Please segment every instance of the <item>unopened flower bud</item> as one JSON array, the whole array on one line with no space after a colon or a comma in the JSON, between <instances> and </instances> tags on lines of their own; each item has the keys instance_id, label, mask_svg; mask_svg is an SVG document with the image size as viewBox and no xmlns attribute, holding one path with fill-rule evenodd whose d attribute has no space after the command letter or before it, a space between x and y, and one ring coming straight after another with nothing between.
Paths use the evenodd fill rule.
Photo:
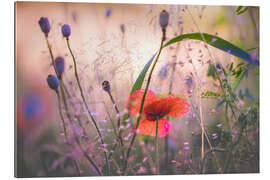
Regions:
<instances>
[{"instance_id":1,"label":"unopened flower bud","mask_svg":"<svg viewBox=\"0 0 270 180\"><path fill-rule=\"evenodd\" d=\"M48 18L44 17L41 17L38 23L39 23L41 29L43 33L44 33L47 37L50 30L50 24Z\"/></svg>"},{"instance_id":2,"label":"unopened flower bud","mask_svg":"<svg viewBox=\"0 0 270 180\"><path fill-rule=\"evenodd\" d=\"M59 78L61 78L65 68L65 62L63 58L59 56L59 57L56 58L54 62L55 64L55 69L57 73L59 76Z\"/></svg>"},{"instance_id":3,"label":"unopened flower bud","mask_svg":"<svg viewBox=\"0 0 270 180\"><path fill-rule=\"evenodd\" d=\"M52 89L56 91L58 90L59 82L58 78L56 76L52 75L48 75L47 80L48 86Z\"/></svg>"},{"instance_id":4,"label":"unopened flower bud","mask_svg":"<svg viewBox=\"0 0 270 180\"><path fill-rule=\"evenodd\" d=\"M102 86L103 90L107 92L109 92L111 90L110 87L110 83L109 82L105 80L104 82L103 80Z\"/></svg>"},{"instance_id":5,"label":"unopened flower bud","mask_svg":"<svg viewBox=\"0 0 270 180\"><path fill-rule=\"evenodd\" d=\"M165 10L163 10L160 14L159 22L161 27L164 32L168 24L169 18L169 13Z\"/></svg>"},{"instance_id":6,"label":"unopened flower bud","mask_svg":"<svg viewBox=\"0 0 270 180\"><path fill-rule=\"evenodd\" d=\"M71 29L69 25L67 24L65 24L63 25L61 31L62 29L62 35L66 38L68 39L71 33Z\"/></svg>"}]
</instances>

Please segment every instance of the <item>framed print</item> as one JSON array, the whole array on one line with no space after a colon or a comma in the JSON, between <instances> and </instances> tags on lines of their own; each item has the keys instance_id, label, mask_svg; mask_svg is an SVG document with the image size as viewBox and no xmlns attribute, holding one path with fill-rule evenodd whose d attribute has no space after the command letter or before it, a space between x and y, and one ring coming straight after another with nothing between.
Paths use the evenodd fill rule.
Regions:
<instances>
[{"instance_id":1,"label":"framed print","mask_svg":"<svg viewBox=\"0 0 270 180\"><path fill-rule=\"evenodd\" d=\"M249 173L259 173L259 116L260 108L259 81L260 75L259 44L259 7L251 6L217 6L170 4L129 4L107 3L27 2L15 2L15 28L16 98L15 109L16 113L15 124L15 177L38 177L160 175Z\"/></svg>"}]
</instances>

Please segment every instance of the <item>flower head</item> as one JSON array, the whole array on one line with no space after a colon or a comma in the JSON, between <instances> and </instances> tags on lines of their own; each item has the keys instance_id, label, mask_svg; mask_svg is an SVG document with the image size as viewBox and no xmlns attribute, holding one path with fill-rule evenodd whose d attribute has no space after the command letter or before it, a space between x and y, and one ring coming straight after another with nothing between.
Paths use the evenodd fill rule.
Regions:
<instances>
[{"instance_id":1,"label":"flower head","mask_svg":"<svg viewBox=\"0 0 270 180\"><path fill-rule=\"evenodd\" d=\"M103 80L102 86L103 90L107 92L109 92L111 90L109 81L105 80L104 82Z\"/></svg>"},{"instance_id":2,"label":"flower head","mask_svg":"<svg viewBox=\"0 0 270 180\"><path fill-rule=\"evenodd\" d=\"M59 75L60 77L60 79L64 71L65 67L65 62L63 58L59 56L59 57L56 58L54 62L55 64L55 69Z\"/></svg>"},{"instance_id":3,"label":"flower head","mask_svg":"<svg viewBox=\"0 0 270 180\"><path fill-rule=\"evenodd\" d=\"M52 75L48 75L47 80L48 86L52 89L56 91L58 90L59 82L58 78L56 76Z\"/></svg>"},{"instance_id":4,"label":"flower head","mask_svg":"<svg viewBox=\"0 0 270 180\"><path fill-rule=\"evenodd\" d=\"M170 129L170 124L168 120L164 118L165 116L176 117L183 117L189 110L189 105L186 100L178 97L174 97L174 95L170 95L169 97L165 98L158 99L152 90L148 90L145 97L144 106L142 112L142 118L139 124L137 133L146 135L155 136L156 130L156 121L158 118L158 137L165 137ZM139 112L143 95L145 90L136 90L129 98L126 106L131 116L136 116ZM134 127L133 130L134 132Z\"/></svg>"},{"instance_id":5,"label":"flower head","mask_svg":"<svg viewBox=\"0 0 270 180\"><path fill-rule=\"evenodd\" d=\"M66 38L68 39L71 33L71 29L69 25L67 24L65 24L63 25L61 31L62 29L62 35Z\"/></svg>"},{"instance_id":6,"label":"flower head","mask_svg":"<svg viewBox=\"0 0 270 180\"><path fill-rule=\"evenodd\" d=\"M39 23L41 29L43 33L44 33L47 37L50 30L50 24L48 18L44 17L41 17L38 23Z\"/></svg>"},{"instance_id":7,"label":"flower head","mask_svg":"<svg viewBox=\"0 0 270 180\"><path fill-rule=\"evenodd\" d=\"M107 8L105 14L107 19L108 18L109 18L112 12L112 9L111 8Z\"/></svg>"},{"instance_id":8,"label":"flower head","mask_svg":"<svg viewBox=\"0 0 270 180\"><path fill-rule=\"evenodd\" d=\"M168 24L169 18L169 13L165 10L164 10L160 13L159 22L159 23L163 31L165 30Z\"/></svg>"}]
</instances>

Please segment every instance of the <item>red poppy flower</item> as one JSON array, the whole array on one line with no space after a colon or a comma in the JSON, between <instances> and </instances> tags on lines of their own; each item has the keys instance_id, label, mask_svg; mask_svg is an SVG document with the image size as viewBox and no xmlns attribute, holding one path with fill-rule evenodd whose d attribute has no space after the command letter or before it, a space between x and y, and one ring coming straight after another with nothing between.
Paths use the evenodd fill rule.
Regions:
<instances>
[{"instance_id":1,"label":"red poppy flower","mask_svg":"<svg viewBox=\"0 0 270 180\"><path fill-rule=\"evenodd\" d=\"M164 118L165 116L176 117L183 117L189 110L189 105L186 100L178 97L174 97L174 95L170 95L169 97L165 98L158 99L152 90L148 90L145 97L144 106L142 112L142 117L139 124L137 132L139 134L154 136L156 135L156 118L158 118L158 137L165 137L170 129L170 124L168 120ZM126 106L131 116L136 116L139 112L143 95L145 90L136 90L129 98ZM134 132L135 128L134 125L132 132Z\"/></svg>"}]
</instances>

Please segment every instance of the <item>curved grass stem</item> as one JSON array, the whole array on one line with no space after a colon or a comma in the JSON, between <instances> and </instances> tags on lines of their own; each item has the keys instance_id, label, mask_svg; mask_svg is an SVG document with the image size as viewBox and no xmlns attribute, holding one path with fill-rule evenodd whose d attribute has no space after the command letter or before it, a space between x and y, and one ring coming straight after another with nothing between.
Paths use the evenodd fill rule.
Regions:
<instances>
[{"instance_id":1,"label":"curved grass stem","mask_svg":"<svg viewBox=\"0 0 270 180\"><path fill-rule=\"evenodd\" d=\"M93 123L95 127L99 137L102 144L103 146L104 142L104 141L98 126L93 116L92 115L91 111L90 111L85 98L80 82L77 70L77 66L74 54L73 53L70 46L69 39L66 39L67 45L73 60L75 76L77 83L78 86L80 91L81 96L83 100L83 102L90 118L91 118L92 122ZM107 155L107 153L104 149L104 154L106 162L107 171L107 175L111 174L110 173L110 168Z\"/></svg>"}]
</instances>

